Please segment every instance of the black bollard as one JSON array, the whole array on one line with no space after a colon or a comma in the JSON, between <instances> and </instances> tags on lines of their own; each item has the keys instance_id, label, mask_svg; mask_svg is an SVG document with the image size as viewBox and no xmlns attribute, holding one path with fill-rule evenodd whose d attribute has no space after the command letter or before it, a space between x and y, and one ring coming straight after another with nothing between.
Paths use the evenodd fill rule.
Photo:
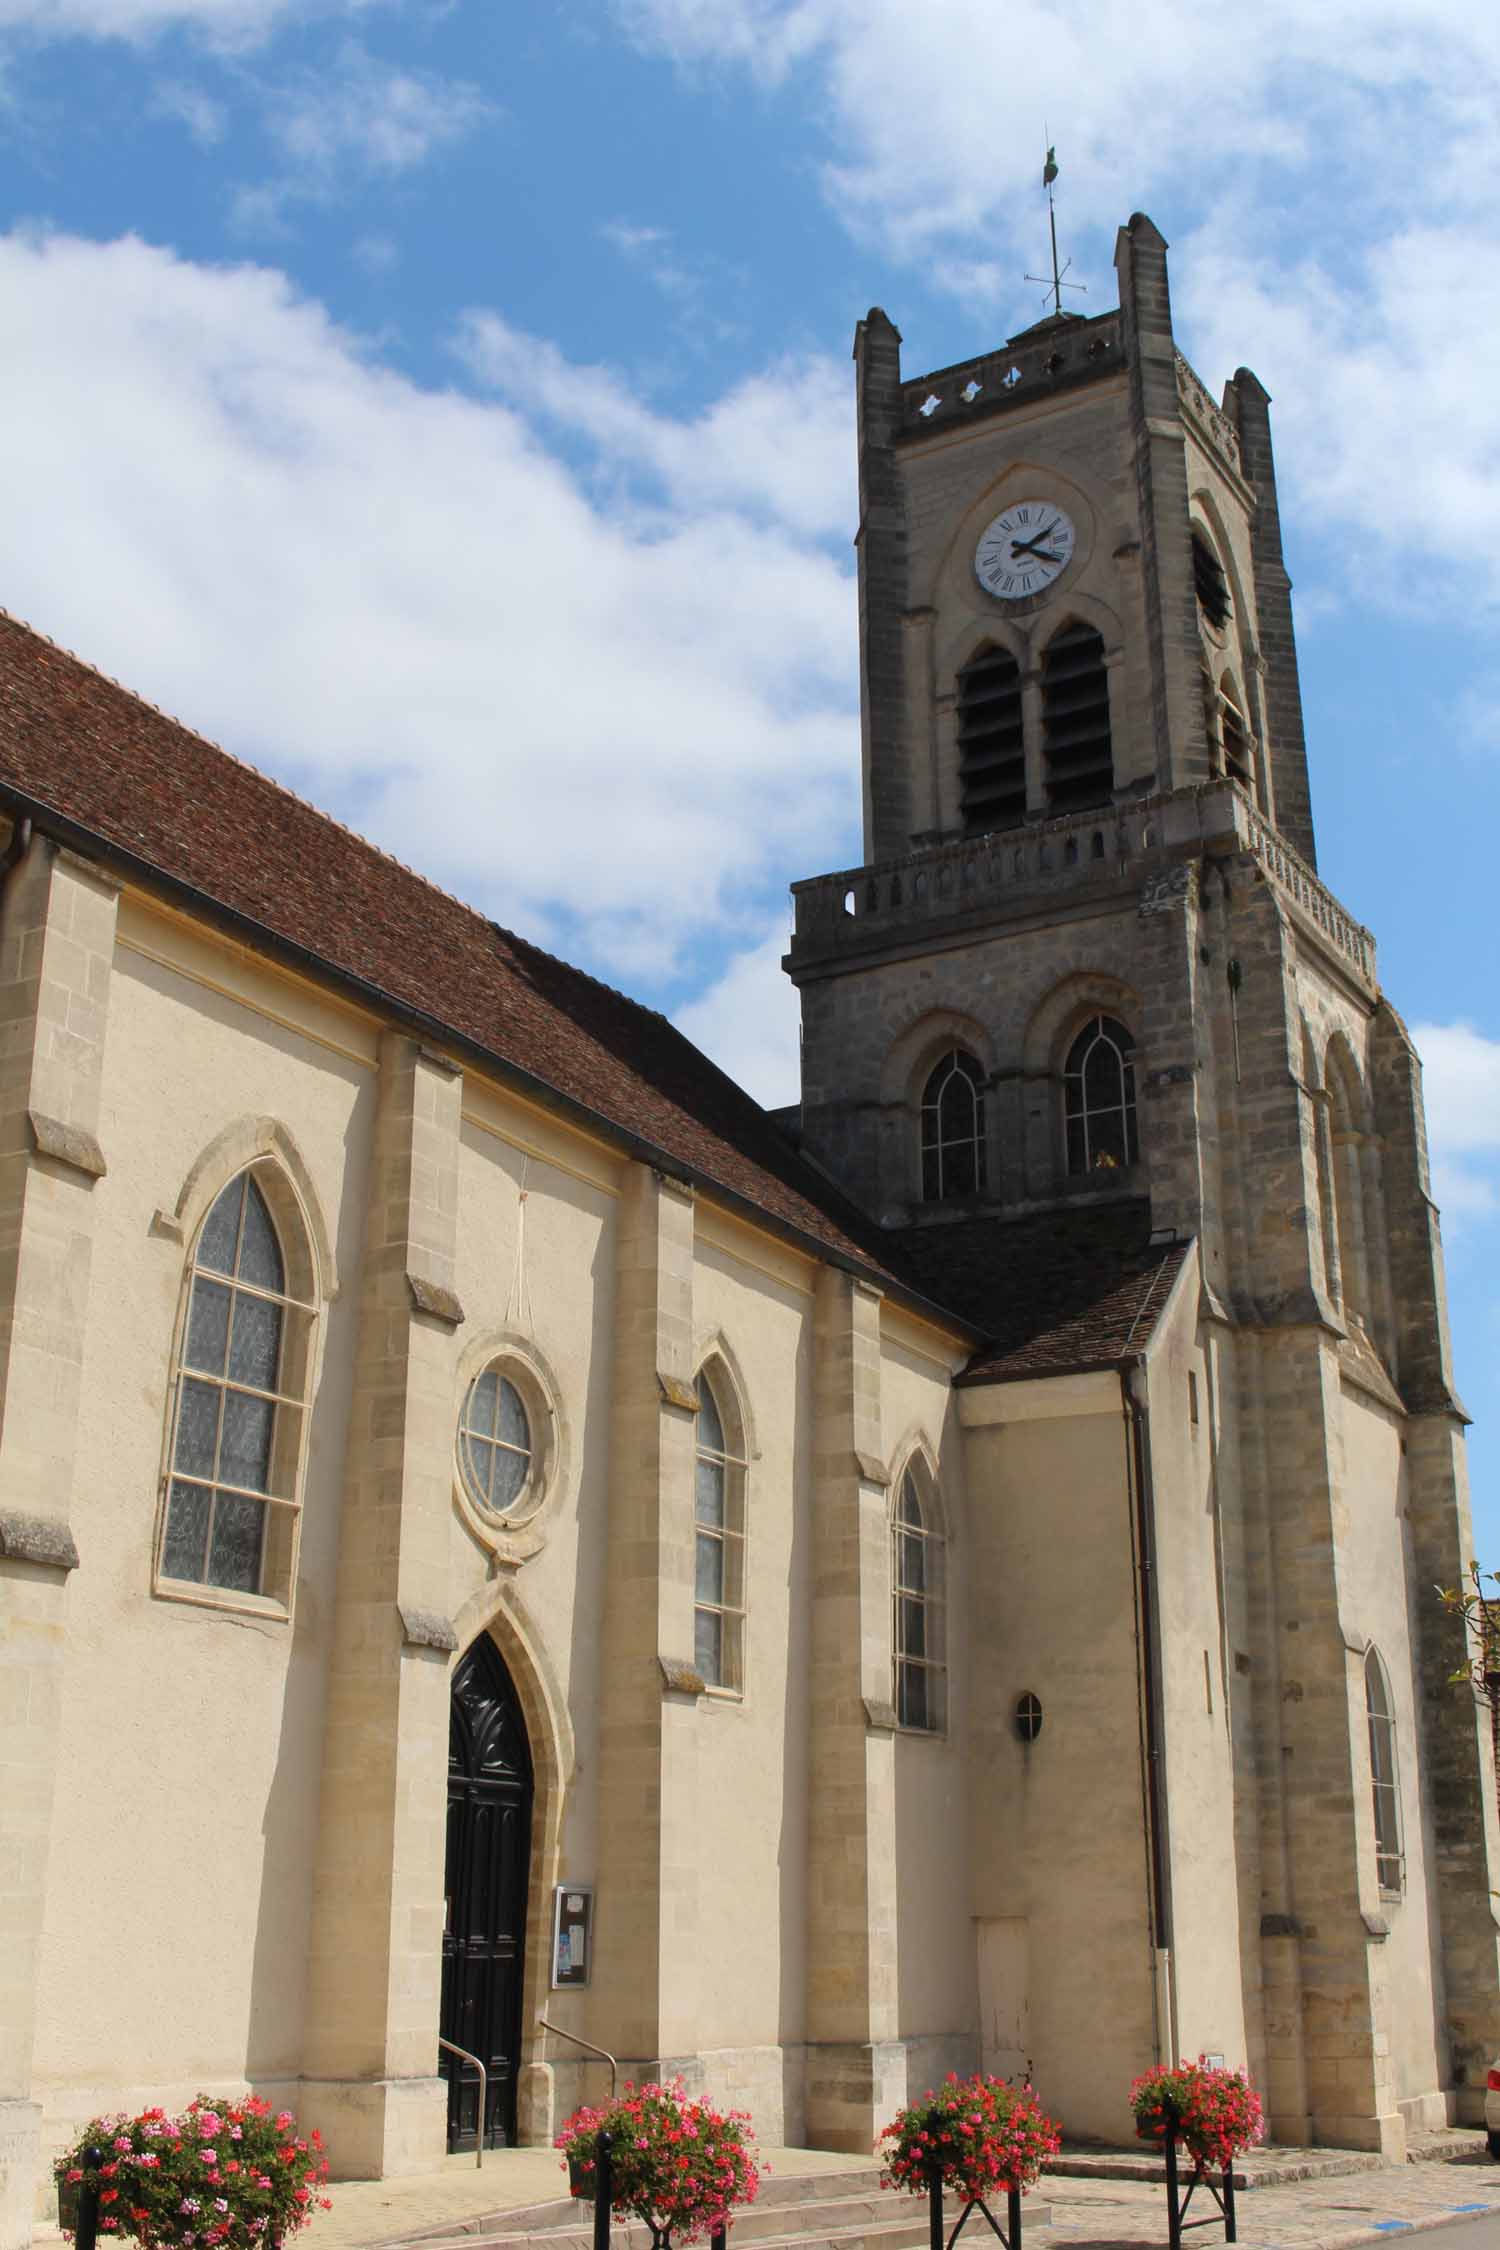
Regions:
<instances>
[{"instance_id":1,"label":"black bollard","mask_svg":"<svg viewBox=\"0 0 1500 2250\"><path fill-rule=\"evenodd\" d=\"M727 2224L722 2222L710 2231L710 2250L727 2250Z\"/></svg>"},{"instance_id":2,"label":"black bollard","mask_svg":"<svg viewBox=\"0 0 1500 2250\"><path fill-rule=\"evenodd\" d=\"M1178 2194L1177 2137L1175 2117L1170 2117L1164 2139L1164 2154L1169 2207L1169 2238L1170 2250L1181 2250L1182 2236L1182 2222Z\"/></svg>"},{"instance_id":3,"label":"black bollard","mask_svg":"<svg viewBox=\"0 0 1500 2250\"><path fill-rule=\"evenodd\" d=\"M593 2250L609 2250L613 2178L613 2170L610 2134L606 2131L600 2131L596 2143Z\"/></svg>"},{"instance_id":4,"label":"black bollard","mask_svg":"<svg viewBox=\"0 0 1500 2250\"><path fill-rule=\"evenodd\" d=\"M943 2185L941 2159L935 2158L929 2162L929 2240L930 2250L944 2250Z\"/></svg>"},{"instance_id":5,"label":"black bollard","mask_svg":"<svg viewBox=\"0 0 1500 2250\"><path fill-rule=\"evenodd\" d=\"M77 2250L95 2250L98 2227L100 2189L97 2170L104 2162L104 2150L90 2145L82 2152L85 2171L94 2175L79 2183L75 2245Z\"/></svg>"},{"instance_id":6,"label":"black bollard","mask_svg":"<svg viewBox=\"0 0 1500 2250\"><path fill-rule=\"evenodd\" d=\"M1022 2238L1022 2195L1019 2186L1013 2186L1008 2189L1008 2240L1009 2250L1021 2250Z\"/></svg>"},{"instance_id":7,"label":"black bollard","mask_svg":"<svg viewBox=\"0 0 1500 2250\"><path fill-rule=\"evenodd\" d=\"M1223 2168L1223 2192L1222 2199L1224 2215L1226 2243L1235 2243L1237 2239L1233 2159Z\"/></svg>"}]
</instances>

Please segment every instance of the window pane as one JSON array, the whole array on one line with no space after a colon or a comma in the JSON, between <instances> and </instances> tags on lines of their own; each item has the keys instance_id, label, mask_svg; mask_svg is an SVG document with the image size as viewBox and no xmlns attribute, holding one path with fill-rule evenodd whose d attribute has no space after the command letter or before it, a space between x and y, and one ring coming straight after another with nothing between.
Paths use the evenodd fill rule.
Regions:
<instances>
[{"instance_id":1,"label":"window pane","mask_svg":"<svg viewBox=\"0 0 1500 2250\"><path fill-rule=\"evenodd\" d=\"M1067 1133L1067 1160L1069 1173L1079 1173L1087 1170L1087 1143L1084 1125L1080 1117L1070 1115Z\"/></svg>"},{"instance_id":2,"label":"window pane","mask_svg":"<svg viewBox=\"0 0 1500 2250\"><path fill-rule=\"evenodd\" d=\"M722 1684L722 1621L716 1612L699 1610L695 1614L695 1662L697 1670L706 1682L713 1685Z\"/></svg>"},{"instance_id":3,"label":"window pane","mask_svg":"<svg viewBox=\"0 0 1500 2250\"><path fill-rule=\"evenodd\" d=\"M531 1441L528 1419L519 1393L509 1381L502 1378L499 1383L499 1436L508 1444L529 1454Z\"/></svg>"},{"instance_id":4,"label":"window pane","mask_svg":"<svg viewBox=\"0 0 1500 2250\"><path fill-rule=\"evenodd\" d=\"M721 1453L727 1451L721 1417L710 1385L705 1380L699 1383L698 1444L702 1449Z\"/></svg>"},{"instance_id":5,"label":"window pane","mask_svg":"<svg viewBox=\"0 0 1500 2250\"><path fill-rule=\"evenodd\" d=\"M216 1498L208 1576L210 1583L232 1590L259 1592L265 1503L220 1493Z\"/></svg>"},{"instance_id":6,"label":"window pane","mask_svg":"<svg viewBox=\"0 0 1500 2250\"><path fill-rule=\"evenodd\" d=\"M898 1718L903 1725L916 1728L927 1728L929 1724L928 1674L921 1666L902 1666L900 1672L898 1702Z\"/></svg>"},{"instance_id":7,"label":"window pane","mask_svg":"<svg viewBox=\"0 0 1500 2250\"><path fill-rule=\"evenodd\" d=\"M530 1455L501 1446L493 1448L493 1480L491 1490L491 1505L499 1512L512 1506L525 1487L530 1467Z\"/></svg>"},{"instance_id":8,"label":"window pane","mask_svg":"<svg viewBox=\"0 0 1500 2250\"><path fill-rule=\"evenodd\" d=\"M946 1079L939 1098L939 1126L941 1137L946 1140L972 1139L976 1125L976 1092L968 1078L955 1068Z\"/></svg>"},{"instance_id":9,"label":"window pane","mask_svg":"<svg viewBox=\"0 0 1500 2250\"><path fill-rule=\"evenodd\" d=\"M494 1369L487 1369L472 1383L465 1414L465 1421L469 1429L485 1435L494 1435L499 1378Z\"/></svg>"},{"instance_id":10,"label":"window pane","mask_svg":"<svg viewBox=\"0 0 1500 2250\"><path fill-rule=\"evenodd\" d=\"M271 1301L236 1292L229 1372L233 1380L261 1389L276 1389L277 1383L282 1314L280 1306Z\"/></svg>"},{"instance_id":11,"label":"window pane","mask_svg":"<svg viewBox=\"0 0 1500 2250\"><path fill-rule=\"evenodd\" d=\"M491 1464L494 1449L488 1442L465 1431L461 1440L461 1456L464 1474L474 1496L485 1504L489 1505Z\"/></svg>"},{"instance_id":12,"label":"window pane","mask_svg":"<svg viewBox=\"0 0 1500 2250\"><path fill-rule=\"evenodd\" d=\"M723 1568L723 1591L720 1598L725 1606L737 1610L744 1607L744 1539L731 1534L720 1543Z\"/></svg>"},{"instance_id":13,"label":"window pane","mask_svg":"<svg viewBox=\"0 0 1500 2250\"><path fill-rule=\"evenodd\" d=\"M1084 1105L1091 1110L1116 1106L1121 1103L1123 1092L1119 1054L1112 1044L1101 1036L1093 1042L1085 1059L1083 1075Z\"/></svg>"},{"instance_id":14,"label":"window pane","mask_svg":"<svg viewBox=\"0 0 1500 2250\"><path fill-rule=\"evenodd\" d=\"M742 1630L743 1620L735 1615L721 1618L721 1678L718 1684L739 1689L743 1683Z\"/></svg>"},{"instance_id":15,"label":"window pane","mask_svg":"<svg viewBox=\"0 0 1500 2250\"><path fill-rule=\"evenodd\" d=\"M927 1652L927 1606L921 1598L903 1597L899 1604L898 1645L901 1653L906 1656L925 1656Z\"/></svg>"},{"instance_id":16,"label":"window pane","mask_svg":"<svg viewBox=\"0 0 1500 2250\"><path fill-rule=\"evenodd\" d=\"M223 1482L261 1490L268 1489L272 1425L274 1409L269 1401L234 1392L225 1393L219 1472Z\"/></svg>"},{"instance_id":17,"label":"window pane","mask_svg":"<svg viewBox=\"0 0 1500 2250\"><path fill-rule=\"evenodd\" d=\"M949 1144L944 1151L944 1171L943 1192L946 1197L974 1194L977 1190L976 1149L972 1142Z\"/></svg>"},{"instance_id":18,"label":"window pane","mask_svg":"<svg viewBox=\"0 0 1500 2250\"><path fill-rule=\"evenodd\" d=\"M186 1365L220 1375L224 1369L231 1299L231 1290L224 1284L197 1276L193 1281L190 1303L187 1340L184 1355Z\"/></svg>"},{"instance_id":19,"label":"window pane","mask_svg":"<svg viewBox=\"0 0 1500 2250\"><path fill-rule=\"evenodd\" d=\"M899 1583L904 1590L921 1593L925 1588L925 1540L917 1534L903 1533L899 1539L898 1552Z\"/></svg>"},{"instance_id":20,"label":"window pane","mask_svg":"<svg viewBox=\"0 0 1500 2250\"><path fill-rule=\"evenodd\" d=\"M923 1160L923 1183L922 1190L924 1201L934 1201L940 1199L942 1190L940 1160L935 1144L924 1147Z\"/></svg>"},{"instance_id":21,"label":"window pane","mask_svg":"<svg viewBox=\"0 0 1500 2250\"><path fill-rule=\"evenodd\" d=\"M924 1523L919 1494L913 1476L909 1473L902 1480L898 1505L898 1521L919 1528Z\"/></svg>"},{"instance_id":22,"label":"window pane","mask_svg":"<svg viewBox=\"0 0 1500 2250\"><path fill-rule=\"evenodd\" d=\"M695 1594L700 1601L719 1603L724 1599L724 1549L722 1540L699 1531L696 1540Z\"/></svg>"},{"instance_id":23,"label":"window pane","mask_svg":"<svg viewBox=\"0 0 1500 2250\"><path fill-rule=\"evenodd\" d=\"M174 1461L174 1468L190 1475L211 1478L215 1469L215 1454L221 1393L217 1385L186 1379L182 1383Z\"/></svg>"},{"instance_id":24,"label":"window pane","mask_svg":"<svg viewBox=\"0 0 1500 2250\"><path fill-rule=\"evenodd\" d=\"M698 1522L721 1527L725 1520L724 1495L725 1475L723 1463L699 1457L696 1464L695 1485L695 1512Z\"/></svg>"},{"instance_id":25,"label":"window pane","mask_svg":"<svg viewBox=\"0 0 1500 2250\"><path fill-rule=\"evenodd\" d=\"M238 1233L240 1208L247 1182L243 1174L224 1189L213 1205L200 1235L196 1256L196 1264L227 1275L233 1273Z\"/></svg>"},{"instance_id":26,"label":"window pane","mask_svg":"<svg viewBox=\"0 0 1500 2250\"><path fill-rule=\"evenodd\" d=\"M1123 1114L1118 1110L1092 1116L1089 1121L1090 1169L1106 1169L1122 1166L1127 1162L1127 1156Z\"/></svg>"},{"instance_id":27,"label":"window pane","mask_svg":"<svg viewBox=\"0 0 1500 2250\"><path fill-rule=\"evenodd\" d=\"M246 1199L239 1269L240 1277L261 1288L281 1293L284 1287L282 1259L268 1210L261 1192L253 1180L246 1177Z\"/></svg>"},{"instance_id":28,"label":"window pane","mask_svg":"<svg viewBox=\"0 0 1500 2250\"><path fill-rule=\"evenodd\" d=\"M162 1559L162 1573L171 1577L199 1582L203 1581L209 1512L209 1495L203 1488L175 1482L171 1487Z\"/></svg>"}]
</instances>

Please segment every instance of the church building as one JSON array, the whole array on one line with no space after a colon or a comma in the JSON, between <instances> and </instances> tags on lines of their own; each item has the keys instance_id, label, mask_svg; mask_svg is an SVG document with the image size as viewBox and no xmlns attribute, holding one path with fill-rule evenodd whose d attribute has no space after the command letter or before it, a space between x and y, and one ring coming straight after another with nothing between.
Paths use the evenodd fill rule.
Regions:
<instances>
[{"instance_id":1,"label":"church building","mask_svg":"<svg viewBox=\"0 0 1500 2250\"><path fill-rule=\"evenodd\" d=\"M1118 235L1118 310L1054 316L963 365L910 376L884 312L856 332L864 864L798 882L788 966L803 1005L802 1101L769 1115L658 1016L497 926L17 622L0 623L0 2250L19 2250L48 2203L51 2155L95 2112L254 2088L324 2131L339 2176L426 2171L453 2148L543 2142L608 2076L668 2073L750 2110L762 2140L865 2152L894 2109L955 2069L1027 2074L1072 2135L1125 2140L1133 2075L1200 2051L1252 2071L1275 2139L1404 2154L1407 2130L1478 2118L1500 2027L1499 1855L1487 1716L1452 1686L1464 1629L1430 1591L1461 1579L1471 1538L1416 1053L1378 980L1374 941L1320 882L1265 389L1242 368L1215 400L1174 345L1163 238L1139 215Z\"/></svg>"}]
</instances>

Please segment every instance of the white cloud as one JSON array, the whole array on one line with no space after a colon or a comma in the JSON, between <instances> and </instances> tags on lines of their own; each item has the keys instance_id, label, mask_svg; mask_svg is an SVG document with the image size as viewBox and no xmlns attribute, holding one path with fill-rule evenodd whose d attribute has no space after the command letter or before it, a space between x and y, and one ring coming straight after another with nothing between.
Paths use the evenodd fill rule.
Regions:
<instances>
[{"instance_id":1,"label":"white cloud","mask_svg":"<svg viewBox=\"0 0 1500 2250\"><path fill-rule=\"evenodd\" d=\"M851 385L847 369L822 356L789 358L747 376L703 414L687 422L652 411L608 368L571 363L556 348L489 313L470 317L461 336L461 353L473 374L529 414L592 445L617 466L629 464L658 480L674 508L696 516L726 507L764 512L802 536L830 535L846 541L857 516Z\"/></svg>"},{"instance_id":2,"label":"white cloud","mask_svg":"<svg viewBox=\"0 0 1500 2250\"><path fill-rule=\"evenodd\" d=\"M1480 1218L1500 1210L1500 1039L1490 1039L1466 1022L1448 1024L1428 1023L1416 1025L1412 1033L1423 1062L1424 1095L1437 1201L1446 1214Z\"/></svg>"},{"instance_id":3,"label":"white cloud","mask_svg":"<svg viewBox=\"0 0 1500 2250\"><path fill-rule=\"evenodd\" d=\"M157 85L151 105L154 113L180 121L185 126L200 148L211 148L221 140L227 128L228 116L224 104L214 99L202 88L180 80L166 80Z\"/></svg>"},{"instance_id":4,"label":"white cloud","mask_svg":"<svg viewBox=\"0 0 1500 2250\"><path fill-rule=\"evenodd\" d=\"M769 1108L792 1103L799 1099L799 995L780 965L789 943L788 917L783 916L756 947L736 954L710 988L675 1013L675 1024L737 1082Z\"/></svg>"},{"instance_id":5,"label":"white cloud","mask_svg":"<svg viewBox=\"0 0 1500 2250\"><path fill-rule=\"evenodd\" d=\"M333 70L304 73L286 83L268 100L267 125L293 168L306 178L325 181L347 162L371 173L399 174L426 160L435 149L464 136L491 113L489 104L476 85L385 64L352 39L344 44Z\"/></svg>"},{"instance_id":6,"label":"white cloud","mask_svg":"<svg viewBox=\"0 0 1500 2250\"><path fill-rule=\"evenodd\" d=\"M689 512L593 499L518 406L423 390L379 366L273 270L201 268L141 243L0 237L0 326L8 336L8 412L0 429L0 577L12 608L204 731L346 813L411 864L622 981L670 971L725 913L765 915L788 863L815 868L841 849L856 767L850 574L755 496L750 476Z\"/></svg>"},{"instance_id":7,"label":"white cloud","mask_svg":"<svg viewBox=\"0 0 1500 2250\"><path fill-rule=\"evenodd\" d=\"M312 14L356 14L375 0L0 0L0 31L20 31L38 40L77 37L145 43L175 29L193 31L217 46L242 46L264 38L281 19Z\"/></svg>"}]
</instances>

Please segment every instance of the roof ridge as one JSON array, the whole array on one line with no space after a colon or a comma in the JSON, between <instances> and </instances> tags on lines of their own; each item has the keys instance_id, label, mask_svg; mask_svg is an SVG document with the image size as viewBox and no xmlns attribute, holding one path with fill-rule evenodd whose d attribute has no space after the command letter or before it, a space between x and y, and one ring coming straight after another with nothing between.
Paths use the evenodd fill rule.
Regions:
<instances>
[{"instance_id":1,"label":"roof ridge","mask_svg":"<svg viewBox=\"0 0 1500 2250\"><path fill-rule=\"evenodd\" d=\"M478 908L408 864L363 833L239 753L203 733L63 643L0 603L0 619L50 648L83 671L100 680L133 703L149 710L181 735L239 768L319 821L349 837L354 843L490 928L501 927Z\"/></svg>"}]
</instances>

